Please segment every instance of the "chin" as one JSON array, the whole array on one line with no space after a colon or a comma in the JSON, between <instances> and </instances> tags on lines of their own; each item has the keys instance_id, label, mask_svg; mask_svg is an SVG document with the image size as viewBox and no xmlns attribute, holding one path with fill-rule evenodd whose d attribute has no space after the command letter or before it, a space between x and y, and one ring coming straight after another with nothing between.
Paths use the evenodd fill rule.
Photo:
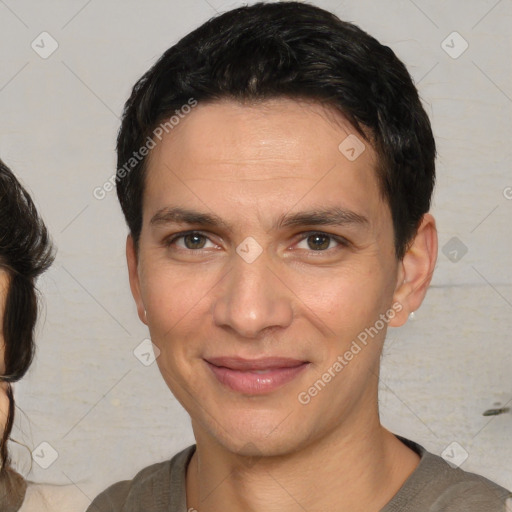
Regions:
<instances>
[{"instance_id":1,"label":"chin","mask_svg":"<svg viewBox=\"0 0 512 512\"><path fill-rule=\"evenodd\" d=\"M282 417L267 426L266 424L257 429L255 425L238 425L236 429L232 426L228 429L224 425L220 432L218 431L214 432L218 444L226 450L235 454L256 458L263 457L281 456L295 451L299 449L301 445L305 443L305 438L302 443L299 437L300 433L296 428L289 426L283 429Z\"/></svg>"}]
</instances>

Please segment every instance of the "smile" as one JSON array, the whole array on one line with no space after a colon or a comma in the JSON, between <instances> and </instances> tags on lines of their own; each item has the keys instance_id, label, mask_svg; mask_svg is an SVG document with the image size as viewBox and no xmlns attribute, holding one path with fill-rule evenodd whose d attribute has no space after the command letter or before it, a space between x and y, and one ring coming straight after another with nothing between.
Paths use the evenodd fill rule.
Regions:
<instances>
[{"instance_id":1,"label":"smile","mask_svg":"<svg viewBox=\"0 0 512 512\"><path fill-rule=\"evenodd\" d=\"M246 394L257 395L269 393L283 386L299 376L309 365L309 362L293 360L282 360L272 359L251 361L228 359L223 360L217 359L214 364L211 360L206 361L208 367L217 380L223 385L234 391ZM223 366L218 363L222 363L230 366ZM261 367L267 363L268 367Z\"/></svg>"}]
</instances>

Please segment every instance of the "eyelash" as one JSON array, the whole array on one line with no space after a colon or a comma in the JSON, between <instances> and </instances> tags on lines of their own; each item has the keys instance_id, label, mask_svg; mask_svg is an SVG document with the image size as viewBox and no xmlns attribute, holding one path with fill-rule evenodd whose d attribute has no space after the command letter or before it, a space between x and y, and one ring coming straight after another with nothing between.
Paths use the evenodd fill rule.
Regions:
<instances>
[{"instance_id":1,"label":"eyelash","mask_svg":"<svg viewBox=\"0 0 512 512\"><path fill-rule=\"evenodd\" d=\"M314 235L318 235L326 237L337 242L342 247L347 247L351 244L347 240L341 237L320 231L309 231L301 234L303 235L297 243L301 242ZM175 241L188 235L199 235L204 237L211 241L207 235L200 231L190 230L178 233L177 233L166 239L163 242L165 247L169 248ZM308 250L308 252L317 254L320 253L325 253L333 249L319 250ZM188 249L180 249L189 252L200 252L204 249Z\"/></svg>"}]
</instances>

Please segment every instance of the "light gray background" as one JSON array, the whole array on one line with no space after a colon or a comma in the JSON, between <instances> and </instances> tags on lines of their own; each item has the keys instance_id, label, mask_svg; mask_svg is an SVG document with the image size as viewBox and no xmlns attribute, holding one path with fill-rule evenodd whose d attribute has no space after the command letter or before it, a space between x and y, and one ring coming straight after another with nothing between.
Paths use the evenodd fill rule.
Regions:
<instances>
[{"instance_id":1,"label":"light gray background","mask_svg":"<svg viewBox=\"0 0 512 512\"><path fill-rule=\"evenodd\" d=\"M114 191L100 202L91 192L111 176L115 168L114 144L121 110L134 82L171 44L216 13L241 4L219 0L123 1L26 1L0 0L0 154L31 192L52 233L59 251L55 266L39 283L46 300L45 316L38 326L38 356L26 379L15 386L19 409L14 435L31 450L46 441L58 452L58 459L45 471L34 462L30 471L30 451L14 446L17 468L37 482L73 483L91 498L111 482L133 476L141 467L167 458L194 441L188 416L164 385L155 363L147 368L136 359L132 351L149 333L139 321L129 290L124 253L126 229ZM433 211L439 223L440 254L436 274L425 304L405 327L389 331L383 359L381 394L382 421L390 430L413 439L439 455L455 441L455 457L469 453L461 468L478 472L512 489L512 413L486 418L482 414L487 408L512 404L512 360L510 344L512 301L511 249L512 189L511 156L512 116L511 1L348 1L328 0L313 2L355 23L389 46L403 59L414 78L431 119L438 144L438 180ZM45 30L58 42L58 50L43 60L30 45ZM440 45L455 30L470 44L467 50L455 60ZM467 254L453 263L440 249L454 236L467 247ZM445 43L459 50L462 42L452 38ZM52 451L43 445L44 458L49 462Z\"/></svg>"}]
</instances>

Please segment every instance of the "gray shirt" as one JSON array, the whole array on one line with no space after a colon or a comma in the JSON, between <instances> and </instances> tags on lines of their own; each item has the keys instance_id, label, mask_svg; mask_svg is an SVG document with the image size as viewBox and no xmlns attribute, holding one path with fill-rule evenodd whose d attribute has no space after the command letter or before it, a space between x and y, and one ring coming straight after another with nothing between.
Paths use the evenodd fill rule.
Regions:
<instances>
[{"instance_id":1,"label":"gray shirt","mask_svg":"<svg viewBox=\"0 0 512 512\"><path fill-rule=\"evenodd\" d=\"M402 437L396 436L421 457L419 464L392 499L380 512L507 512L505 502L512 494L504 488L481 476L452 467L442 458L429 452L416 443ZM142 470L131 480L116 483L103 492L95 499L86 512L187 512L185 479L187 466L197 446L192 445L177 454L169 461L159 463L149 466Z\"/></svg>"}]
</instances>

